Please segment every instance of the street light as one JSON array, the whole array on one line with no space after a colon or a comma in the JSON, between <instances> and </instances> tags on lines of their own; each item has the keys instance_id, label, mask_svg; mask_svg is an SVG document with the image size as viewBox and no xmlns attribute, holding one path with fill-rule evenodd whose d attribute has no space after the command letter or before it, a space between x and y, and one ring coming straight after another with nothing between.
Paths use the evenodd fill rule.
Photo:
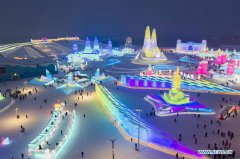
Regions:
<instances>
[{"instance_id":1,"label":"street light","mask_svg":"<svg viewBox=\"0 0 240 159\"><path fill-rule=\"evenodd\" d=\"M112 144L112 151L114 148L114 144L117 139L109 139L109 140Z\"/></svg>"},{"instance_id":2,"label":"street light","mask_svg":"<svg viewBox=\"0 0 240 159\"><path fill-rule=\"evenodd\" d=\"M112 155L113 159L115 158L114 149L114 144L117 139L108 139L112 144Z\"/></svg>"},{"instance_id":3,"label":"street light","mask_svg":"<svg viewBox=\"0 0 240 159\"><path fill-rule=\"evenodd\" d=\"M138 151L140 151L140 148L139 150L140 147L140 143L139 145L140 141L140 114L142 111L142 109L141 108L137 108L136 111L137 113L138 111Z\"/></svg>"}]
</instances>

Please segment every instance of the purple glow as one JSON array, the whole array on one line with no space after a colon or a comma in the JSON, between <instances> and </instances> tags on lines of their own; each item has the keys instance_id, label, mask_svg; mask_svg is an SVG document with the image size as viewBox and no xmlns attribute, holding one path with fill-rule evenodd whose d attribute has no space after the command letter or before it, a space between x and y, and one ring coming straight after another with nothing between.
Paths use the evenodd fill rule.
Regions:
<instances>
[{"instance_id":1,"label":"purple glow","mask_svg":"<svg viewBox=\"0 0 240 159\"><path fill-rule=\"evenodd\" d=\"M138 85L140 87L144 87L144 80L139 80Z\"/></svg>"}]
</instances>

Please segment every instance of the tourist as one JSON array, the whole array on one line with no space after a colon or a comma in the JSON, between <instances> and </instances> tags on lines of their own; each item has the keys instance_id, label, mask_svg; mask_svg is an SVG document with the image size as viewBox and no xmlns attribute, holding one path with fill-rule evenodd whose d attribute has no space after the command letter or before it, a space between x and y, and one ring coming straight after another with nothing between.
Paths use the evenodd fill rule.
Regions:
<instances>
[{"instance_id":1,"label":"tourist","mask_svg":"<svg viewBox=\"0 0 240 159\"><path fill-rule=\"evenodd\" d=\"M197 138L195 138L195 144L197 144Z\"/></svg>"},{"instance_id":2,"label":"tourist","mask_svg":"<svg viewBox=\"0 0 240 159\"><path fill-rule=\"evenodd\" d=\"M84 152L81 152L81 156L84 157Z\"/></svg>"}]
</instances>

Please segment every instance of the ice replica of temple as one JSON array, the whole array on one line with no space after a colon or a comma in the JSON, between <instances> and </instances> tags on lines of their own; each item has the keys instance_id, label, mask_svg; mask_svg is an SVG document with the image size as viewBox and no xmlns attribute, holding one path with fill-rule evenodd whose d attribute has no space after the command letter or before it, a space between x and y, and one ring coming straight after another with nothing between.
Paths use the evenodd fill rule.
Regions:
<instances>
[{"instance_id":1,"label":"ice replica of temple","mask_svg":"<svg viewBox=\"0 0 240 159\"><path fill-rule=\"evenodd\" d=\"M147 26L145 33L144 43L141 51L140 52L135 58L133 62L135 63L144 64L155 64L159 63L163 61L166 61L167 59L163 52L161 52L157 45L157 41L156 30L154 29L152 30L152 34L150 34L150 28L151 27Z\"/></svg>"},{"instance_id":2,"label":"ice replica of temple","mask_svg":"<svg viewBox=\"0 0 240 159\"><path fill-rule=\"evenodd\" d=\"M176 52L181 53L192 53L192 54L194 53L205 52L205 51L207 48L207 42L206 40L202 40L202 43L196 43L192 42L182 43L180 39L178 41L177 39Z\"/></svg>"},{"instance_id":3,"label":"ice replica of temple","mask_svg":"<svg viewBox=\"0 0 240 159\"><path fill-rule=\"evenodd\" d=\"M215 113L211 108L207 108L206 106L201 104L196 101L193 100L195 99L187 95L185 95L181 89L181 77L179 69L179 67L177 67L176 72L175 70L173 78L172 87L168 93L164 93L163 95L147 95L144 99L151 104L154 108L156 112L156 115L160 116L164 116L176 114L176 113L183 114L204 114L208 115L215 114Z\"/></svg>"},{"instance_id":4,"label":"ice replica of temple","mask_svg":"<svg viewBox=\"0 0 240 159\"><path fill-rule=\"evenodd\" d=\"M163 98L167 103L174 104L184 104L189 103L189 97L185 97L184 93L181 90L181 77L179 69L179 68L178 66L174 74L173 78L173 82L172 87L169 92L170 93L164 93Z\"/></svg>"}]
</instances>

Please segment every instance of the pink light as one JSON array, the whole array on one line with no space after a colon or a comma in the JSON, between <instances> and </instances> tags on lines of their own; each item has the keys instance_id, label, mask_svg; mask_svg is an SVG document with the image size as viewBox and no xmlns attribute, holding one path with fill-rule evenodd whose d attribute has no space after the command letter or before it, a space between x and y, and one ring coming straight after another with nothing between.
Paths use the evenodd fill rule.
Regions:
<instances>
[{"instance_id":1,"label":"pink light","mask_svg":"<svg viewBox=\"0 0 240 159\"><path fill-rule=\"evenodd\" d=\"M197 69L197 74L207 74L208 72L208 61L202 61L199 63L199 67Z\"/></svg>"},{"instance_id":2,"label":"pink light","mask_svg":"<svg viewBox=\"0 0 240 159\"><path fill-rule=\"evenodd\" d=\"M231 75L234 74L234 64L232 63L228 63L226 73L227 75Z\"/></svg>"},{"instance_id":3,"label":"pink light","mask_svg":"<svg viewBox=\"0 0 240 159\"><path fill-rule=\"evenodd\" d=\"M2 139L1 144L4 145L9 145L10 143L8 136L7 138L2 137Z\"/></svg>"},{"instance_id":4,"label":"pink light","mask_svg":"<svg viewBox=\"0 0 240 159\"><path fill-rule=\"evenodd\" d=\"M222 55L217 55L217 60L215 61L217 65L218 64L221 65L225 63L226 63L227 59L226 54L220 54Z\"/></svg>"}]
</instances>

